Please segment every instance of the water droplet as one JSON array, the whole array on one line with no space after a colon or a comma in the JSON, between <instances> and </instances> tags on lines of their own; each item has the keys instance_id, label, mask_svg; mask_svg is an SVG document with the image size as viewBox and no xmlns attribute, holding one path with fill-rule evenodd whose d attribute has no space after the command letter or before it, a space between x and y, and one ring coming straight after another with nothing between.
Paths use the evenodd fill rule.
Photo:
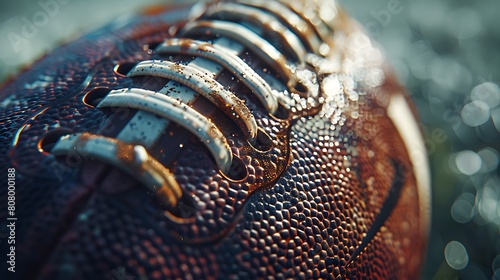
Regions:
<instances>
[{"instance_id":1,"label":"water droplet","mask_svg":"<svg viewBox=\"0 0 500 280\"><path fill-rule=\"evenodd\" d=\"M326 43L322 43L320 46L319 51L321 55L326 56L328 55L330 51L330 47Z\"/></svg>"}]
</instances>

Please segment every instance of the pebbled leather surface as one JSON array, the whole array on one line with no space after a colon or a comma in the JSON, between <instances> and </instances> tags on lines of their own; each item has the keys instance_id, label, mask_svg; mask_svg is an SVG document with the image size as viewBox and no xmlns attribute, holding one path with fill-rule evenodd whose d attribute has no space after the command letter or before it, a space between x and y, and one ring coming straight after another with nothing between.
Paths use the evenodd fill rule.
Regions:
<instances>
[{"instance_id":1,"label":"pebbled leather surface","mask_svg":"<svg viewBox=\"0 0 500 280\"><path fill-rule=\"evenodd\" d=\"M217 170L206 149L194 138L182 147L158 147L156 157L161 160L163 149L177 149L178 153L170 167L192 204L182 210L195 217L177 220L166 217L163 209L135 182L109 166L77 157L60 159L39 151L37 144L47 131L62 127L72 132L101 132L110 125L111 113L89 107L82 102L83 96L94 87L123 88L142 82L118 75L112 70L118 63L151 59L151 54L144 50L144 45L170 37L169 28L186 18L187 8L181 8L155 16L139 16L124 27L111 25L55 50L3 86L0 95L4 105L0 109L1 169L3 173L10 167L16 167L17 254L20 279L112 279L121 273L141 279L160 279L183 278L189 279L324 278L371 278L414 279L418 275L425 244L422 228L416 183L407 151L386 110L388 96L403 92L389 77L381 87L370 87L353 78L358 99L329 99L320 113L290 121L270 117L257 102L243 91L239 95L253 111L258 123L274 140L274 149L267 154L249 149L245 139L238 135L227 135L233 152L244 162L249 175L241 181L229 180ZM373 224L393 186L399 181L398 200L384 225L365 249L351 264L347 263ZM6 188L0 191L0 203L6 206ZM329 111L332 107L341 113L338 118L331 117ZM125 116L133 112L120 112ZM3 210L0 219L5 221Z\"/></svg>"}]
</instances>

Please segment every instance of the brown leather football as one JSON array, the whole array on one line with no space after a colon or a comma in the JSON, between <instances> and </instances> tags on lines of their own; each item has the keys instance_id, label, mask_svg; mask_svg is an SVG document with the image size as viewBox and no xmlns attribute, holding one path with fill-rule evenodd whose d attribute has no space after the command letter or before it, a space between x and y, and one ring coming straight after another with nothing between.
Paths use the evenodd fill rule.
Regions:
<instances>
[{"instance_id":1,"label":"brown leather football","mask_svg":"<svg viewBox=\"0 0 500 280\"><path fill-rule=\"evenodd\" d=\"M9 210L0 212L0 219L15 228L15 244L1 242L3 272L15 279L288 279L417 279L421 268L429 225L429 175L423 141L411 102L364 31L332 0L291 1L240 0L180 5L146 10L126 23L112 24L56 49L0 87L0 145L2 175L14 183L1 187L1 205Z\"/></svg>"}]
</instances>

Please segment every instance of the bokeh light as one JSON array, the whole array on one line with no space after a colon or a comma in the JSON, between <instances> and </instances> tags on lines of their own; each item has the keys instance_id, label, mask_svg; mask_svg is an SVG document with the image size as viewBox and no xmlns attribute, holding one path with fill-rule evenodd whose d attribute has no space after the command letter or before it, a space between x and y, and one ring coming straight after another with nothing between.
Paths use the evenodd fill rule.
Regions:
<instances>
[{"instance_id":1,"label":"bokeh light","mask_svg":"<svg viewBox=\"0 0 500 280\"><path fill-rule=\"evenodd\" d=\"M500 172L499 168L500 134L500 57L498 53L500 46L500 33L498 29L498 12L500 8L500 1L492 0L477 1L445 0L397 1L402 8L399 13L390 13L390 20L379 21L375 15L388 11L387 6L392 0L343 0L342 2L386 51L386 55L395 72L408 89L417 106L426 134L426 145L429 151L433 181L433 206L432 226L428 248L427 263L421 279L500 279ZM436 138L436 131L442 134Z\"/></svg>"},{"instance_id":2,"label":"bokeh light","mask_svg":"<svg viewBox=\"0 0 500 280\"><path fill-rule=\"evenodd\" d=\"M477 100L479 101L474 101L467 104L462 108L461 115L463 122L468 125L472 127L476 127L483 124L487 122L490 116L490 108L487 103L483 101Z\"/></svg>"},{"instance_id":3,"label":"bokeh light","mask_svg":"<svg viewBox=\"0 0 500 280\"><path fill-rule=\"evenodd\" d=\"M447 262L450 267L457 270L461 270L465 268L468 264L469 260L468 254L466 249L460 242L456 241L451 241L446 245L444 254Z\"/></svg>"}]
</instances>

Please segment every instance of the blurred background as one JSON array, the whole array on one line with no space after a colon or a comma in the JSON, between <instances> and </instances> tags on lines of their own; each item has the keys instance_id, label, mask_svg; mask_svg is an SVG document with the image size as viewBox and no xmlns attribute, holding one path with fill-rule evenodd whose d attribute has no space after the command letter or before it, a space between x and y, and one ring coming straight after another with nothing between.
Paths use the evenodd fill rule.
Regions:
<instances>
[{"instance_id":1,"label":"blurred background","mask_svg":"<svg viewBox=\"0 0 500 280\"><path fill-rule=\"evenodd\" d=\"M430 157L433 187L432 229L423 279L500 279L500 171L499 167L500 135L500 38L498 14L500 10L500 1L494 0L469 1L455 0L426 0L415 1L407 0L341 0L344 6L385 50L388 61L395 69L400 79L407 87L417 105L426 134L426 144Z\"/></svg>"},{"instance_id":2,"label":"blurred background","mask_svg":"<svg viewBox=\"0 0 500 280\"><path fill-rule=\"evenodd\" d=\"M394 68L401 82L405 84L417 105L424 130L432 169L433 192L432 227L426 265L421 279L500 279L500 173L499 162L500 140L500 36L498 14L500 10L500 0L467 1L463 0L420 1L404 0L340 0L346 9L351 13L386 52L387 59ZM116 18L129 16L141 6L167 2L158 0L107 0L46 0L34 1L30 0L10 1L0 0L0 81L56 46L71 40Z\"/></svg>"}]
</instances>

